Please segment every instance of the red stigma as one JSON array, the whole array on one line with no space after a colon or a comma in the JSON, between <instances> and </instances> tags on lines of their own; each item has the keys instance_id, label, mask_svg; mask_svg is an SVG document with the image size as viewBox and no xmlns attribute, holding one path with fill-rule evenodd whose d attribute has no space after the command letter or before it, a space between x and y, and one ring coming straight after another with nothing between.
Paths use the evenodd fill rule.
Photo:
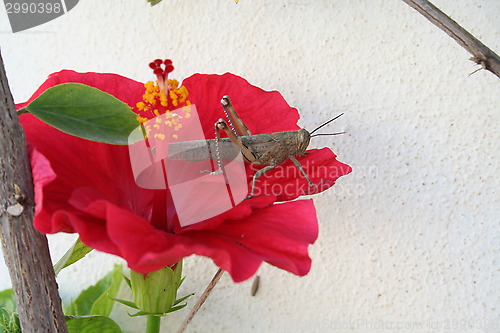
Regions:
<instances>
[{"instance_id":1,"label":"red stigma","mask_svg":"<svg viewBox=\"0 0 500 333\"><path fill-rule=\"evenodd\" d=\"M154 74L157 75L158 79L165 80L166 80L167 77L169 73L170 73L174 70L174 66L172 64L172 60L168 59L163 60L159 59L157 59L152 62L149 65L150 68L153 69Z\"/></svg>"},{"instance_id":2,"label":"red stigma","mask_svg":"<svg viewBox=\"0 0 500 333\"><path fill-rule=\"evenodd\" d=\"M168 74L172 72L174 70L174 66L172 64L172 60L168 59L163 60L159 59L157 59L148 64L151 69L152 69L158 80L159 86L165 91L169 90L168 89Z\"/></svg>"}]
</instances>

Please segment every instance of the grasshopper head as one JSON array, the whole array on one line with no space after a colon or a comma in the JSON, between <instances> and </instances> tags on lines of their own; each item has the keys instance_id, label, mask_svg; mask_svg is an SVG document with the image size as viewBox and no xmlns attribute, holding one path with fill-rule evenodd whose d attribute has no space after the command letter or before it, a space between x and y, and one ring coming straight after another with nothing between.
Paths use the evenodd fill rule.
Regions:
<instances>
[{"instance_id":1,"label":"grasshopper head","mask_svg":"<svg viewBox=\"0 0 500 333\"><path fill-rule=\"evenodd\" d=\"M304 155L306 150L307 150L310 140L311 136L309 132L305 129L301 129L297 131L297 155Z\"/></svg>"}]
</instances>

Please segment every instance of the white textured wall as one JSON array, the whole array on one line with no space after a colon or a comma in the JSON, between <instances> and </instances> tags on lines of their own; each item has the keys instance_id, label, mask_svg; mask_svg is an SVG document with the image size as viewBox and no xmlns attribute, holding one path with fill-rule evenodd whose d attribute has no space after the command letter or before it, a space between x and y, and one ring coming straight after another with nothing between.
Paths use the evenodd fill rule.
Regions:
<instances>
[{"instance_id":1,"label":"white textured wall","mask_svg":"<svg viewBox=\"0 0 500 333\"><path fill-rule=\"evenodd\" d=\"M310 249L313 260L312 272L302 279L265 264L260 268L261 288L257 297L249 296L251 281L235 285L226 275L190 327L191 332L333 332L498 332L499 325L500 173L500 86L497 78L485 70L469 76L477 67L468 60L469 53L401 1L317 0L241 0L237 6L232 0L166 0L152 9L141 0L118 1L82 0L71 12L53 21L23 33L11 34L4 9L0 10L0 44L15 101L25 101L49 73L65 68L80 71L114 72L142 81L152 79L147 63L154 58L173 58L176 68L175 75L179 80L193 73L236 73L265 89L278 89L290 104L301 110L303 127L310 128L343 111L347 114L331 128L348 131L348 135L314 140L314 146L331 146L341 159L355 168L352 174L339 180L337 186L315 198L320 220L320 238ZM499 0L435 0L436 4L495 51L500 52ZM94 254L60 275L59 284L63 300L68 300L103 275L117 259L108 255ZM201 291L216 270L211 261L203 258L187 258L185 291ZM56 260L68 245L71 237L54 236L49 238ZM127 324L128 332L142 331L121 311L116 311L115 319ZM172 332L186 312L164 321L164 332ZM0 289L10 287L7 269L0 263Z\"/></svg>"}]
</instances>

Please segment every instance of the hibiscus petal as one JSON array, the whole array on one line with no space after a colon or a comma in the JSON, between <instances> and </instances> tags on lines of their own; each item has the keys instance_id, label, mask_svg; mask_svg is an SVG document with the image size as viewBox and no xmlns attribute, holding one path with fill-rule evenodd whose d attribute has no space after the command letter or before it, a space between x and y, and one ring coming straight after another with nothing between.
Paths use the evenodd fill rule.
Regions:
<instances>
[{"instance_id":1,"label":"hibiscus petal","mask_svg":"<svg viewBox=\"0 0 500 333\"><path fill-rule=\"evenodd\" d=\"M39 216L44 213L43 209L43 205L44 193L43 189L46 185L50 183L56 178L56 174L52 169L49 160L42 154L32 145L28 145L28 152L29 152L32 170L34 187L35 205L35 217ZM37 227L40 231L48 233L53 232L51 228L50 223L46 224L41 223Z\"/></svg>"},{"instance_id":2,"label":"hibiscus petal","mask_svg":"<svg viewBox=\"0 0 500 333\"><path fill-rule=\"evenodd\" d=\"M152 227L145 221L127 211L109 204L106 205L108 234L120 250L121 256L126 259L131 269L145 273L156 270L167 265L172 265L182 258L194 254L211 257L216 265L229 272L235 282L246 280L254 274L263 261L298 275L306 275L310 269L311 261L308 255L308 245L316 241L318 230L315 209L311 199L269 206L257 211L249 217L231 221L227 221L216 229L193 231L177 235L163 232Z\"/></svg>"},{"instance_id":3,"label":"hibiscus petal","mask_svg":"<svg viewBox=\"0 0 500 333\"><path fill-rule=\"evenodd\" d=\"M346 175L352 171L351 167L337 160L335 154L327 147L322 149L315 149L307 151L307 155L303 157L297 157L304 170L313 183L314 187L310 187L302 172L295 166L290 159L265 174L259 178L256 183L255 195L272 195L277 196L277 201L287 201L295 199L300 196L319 193L333 186L339 177ZM255 168L252 164L253 172L246 172L251 175L261 167Z\"/></svg>"},{"instance_id":4,"label":"hibiscus petal","mask_svg":"<svg viewBox=\"0 0 500 333\"><path fill-rule=\"evenodd\" d=\"M254 256L247 258L236 251L237 255L231 256L231 262L223 261L218 262L218 258L214 258L214 262L220 267L229 271L235 282L243 281L253 275L262 261L301 276L310 272L311 260L308 255L308 245L314 243L318 234L318 228L315 210L312 200L301 200L287 203L273 205L258 211L249 218L236 221L228 221L219 231L217 237L233 237L234 241L232 248L237 247L243 252L248 251Z\"/></svg>"},{"instance_id":5,"label":"hibiscus petal","mask_svg":"<svg viewBox=\"0 0 500 333\"><path fill-rule=\"evenodd\" d=\"M262 197L255 198L251 200L245 200L233 208L214 217L204 221L181 228L179 224L174 231L177 233L184 233L195 230L208 230L217 228L222 223L227 220L236 220L250 216L256 209L260 209L270 205L276 201L276 196L260 196Z\"/></svg>"},{"instance_id":6,"label":"hibiscus petal","mask_svg":"<svg viewBox=\"0 0 500 333\"><path fill-rule=\"evenodd\" d=\"M289 106L282 96L278 91L267 91L252 85L239 76L229 73L221 75L194 74L183 81L183 85L188 89L190 101L197 106L204 131L207 138L214 138L214 123L220 118L226 118L220 101L223 96L228 95L237 113L253 134L298 130L297 122L300 118L297 110Z\"/></svg>"},{"instance_id":7,"label":"hibiscus petal","mask_svg":"<svg viewBox=\"0 0 500 333\"><path fill-rule=\"evenodd\" d=\"M106 221L101 219L92 217L91 215L84 212L70 212L63 210L58 210L53 216L53 221L58 224L62 224L64 220L75 229L73 230L78 233L82 242L90 247L106 253L117 255L123 257L123 256L120 250L110 238L107 229L107 225ZM102 205L102 202L94 202L90 208L91 210L100 209L96 206Z\"/></svg>"}]
</instances>

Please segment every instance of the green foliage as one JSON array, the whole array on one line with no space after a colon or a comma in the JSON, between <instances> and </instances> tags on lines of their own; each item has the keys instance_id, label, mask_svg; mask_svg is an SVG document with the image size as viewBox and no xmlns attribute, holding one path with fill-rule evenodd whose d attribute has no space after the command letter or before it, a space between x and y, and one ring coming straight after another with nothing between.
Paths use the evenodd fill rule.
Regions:
<instances>
[{"instance_id":1,"label":"green foliage","mask_svg":"<svg viewBox=\"0 0 500 333\"><path fill-rule=\"evenodd\" d=\"M97 333L95 332L104 333L121 333L122 331L118 325L111 319L107 317L103 316L87 316L77 317L67 316L66 319L67 328L69 333Z\"/></svg>"},{"instance_id":2,"label":"green foliage","mask_svg":"<svg viewBox=\"0 0 500 333\"><path fill-rule=\"evenodd\" d=\"M17 333L21 332L19 320L17 314L15 313L16 309L15 295L12 289L8 289L0 292L0 333Z\"/></svg>"},{"instance_id":3,"label":"green foliage","mask_svg":"<svg viewBox=\"0 0 500 333\"><path fill-rule=\"evenodd\" d=\"M122 275L122 269L120 265L115 265L114 269L94 285L82 291L78 297L67 307L65 312L67 315L80 316L94 315L109 316L110 313L114 304L112 298L116 297L121 283Z\"/></svg>"},{"instance_id":4,"label":"green foliage","mask_svg":"<svg viewBox=\"0 0 500 333\"><path fill-rule=\"evenodd\" d=\"M122 145L129 144L128 139L131 132L139 126L136 116L129 106L111 95L93 87L78 83L64 83L48 89L39 96L25 108L18 111L18 114L29 112L44 122L68 134L93 141Z\"/></svg>"},{"instance_id":5,"label":"green foliage","mask_svg":"<svg viewBox=\"0 0 500 333\"><path fill-rule=\"evenodd\" d=\"M106 291L99 296L91 307L90 314L95 315L105 316L109 316L111 312L114 305L114 302L112 298L116 296L119 290L123 276L122 269L121 265L115 265L115 269L108 274L111 274L111 283Z\"/></svg>"},{"instance_id":6,"label":"green foliage","mask_svg":"<svg viewBox=\"0 0 500 333\"><path fill-rule=\"evenodd\" d=\"M132 317L148 315L163 316L167 314L167 313L171 313L179 310L187 306L187 303L186 303L179 305L178 304L182 302L195 294L196 293L192 293L190 294L185 296L178 299L174 302L172 307L164 313L152 313L144 311L141 310L134 314L129 314L130 317ZM124 305L138 310L139 309L135 303L131 301L120 299L114 298L113 300Z\"/></svg>"},{"instance_id":7,"label":"green foliage","mask_svg":"<svg viewBox=\"0 0 500 333\"><path fill-rule=\"evenodd\" d=\"M84 257L94 249L87 246L78 238L75 243L61 258L54 266L54 270L56 275L63 269L71 265Z\"/></svg>"},{"instance_id":8,"label":"green foliage","mask_svg":"<svg viewBox=\"0 0 500 333\"><path fill-rule=\"evenodd\" d=\"M1 309L0 310L0 333L20 333L21 331L18 315L15 313L9 311L4 308L3 308Z\"/></svg>"},{"instance_id":9,"label":"green foliage","mask_svg":"<svg viewBox=\"0 0 500 333\"><path fill-rule=\"evenodd\" d=\"M115 301L140 311L134 314L128 314L132 317L146 315L164 316L164 315L181 309L185 307L187 303L180 304L195 293L193 293L175 300L171 307L164 313L150 313L139 309L134 302L116 298L123 276L121 265L115 265L114 269L94 285L82 291L78 297L65 309L67 327L69 333L92 333L96 332L109 333L121 333L122 331L118 325L109 317ZM0 292L0 333L20 333L21 330L16 310L15 296L11 288ZM184 280L180 279L178 285ZM130 281L127 285L131 286Z\"/></svg>"},{"instance_id":10,"label":"green foliage","mask_svg":"<svg viewBox=\"0 0 500 333\"><path fill-rule=\"evenodd\" d=\"M163 0L147 0L150 4L152 6L156 5L157 4Z\"/></svg>"},{"instance_id":11,"label":"green foliage","mask_svg":"<svg viewBox=\"0 0 500 333\"><path fill-rule=\"evenodd\" d=\"M6 289L8 290L1 291L0 294L0 308L4 308L8 311L12 312L16 311L16 302L14 293L12 289Z\"/></svg>"},{"instance_id":12,"label":"green foliage","mask_svg":"<svg viewBox=\"0 0 500 333\"><path fill-rule=\"evenodd\" d=\"M112 319L108 318L114 305L113 298L117 295L123 276L121 265L115 265L114 269L94 285L82 291L78 297L66 308L66 322L69 333L92 333L96 332L109 333L122 333L121 329ZM0 333L20 333L21 331L18 317L15 313L16 309L15 297L11 288L0 292Z\"/></svg>"}]
</instances>

